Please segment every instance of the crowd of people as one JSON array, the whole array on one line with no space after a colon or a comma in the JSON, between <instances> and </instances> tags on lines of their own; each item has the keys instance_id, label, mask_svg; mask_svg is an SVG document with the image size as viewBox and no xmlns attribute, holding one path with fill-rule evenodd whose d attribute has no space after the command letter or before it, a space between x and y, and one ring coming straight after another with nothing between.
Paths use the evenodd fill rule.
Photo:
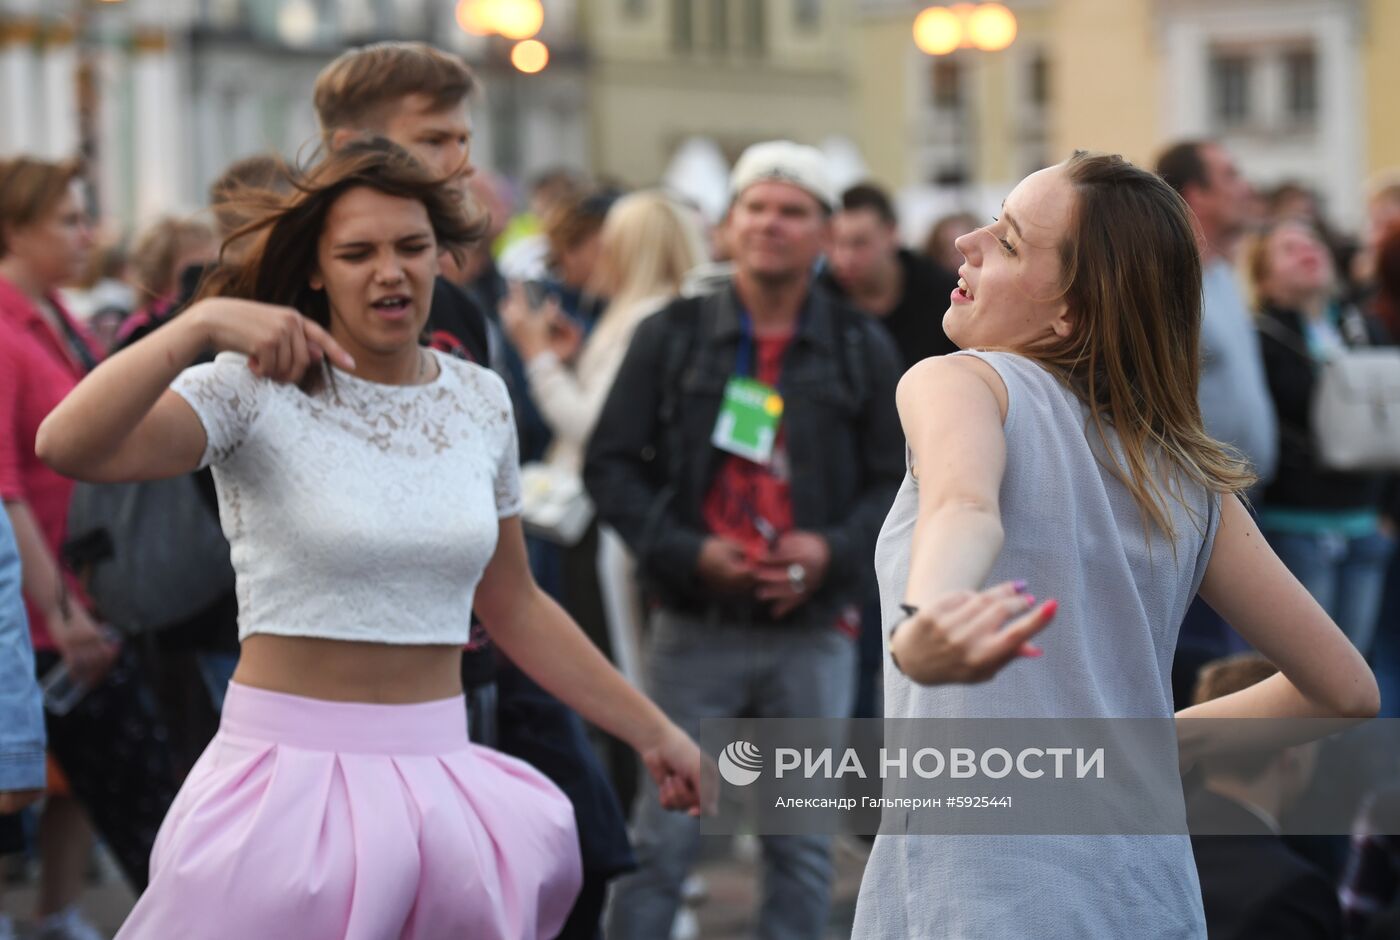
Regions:
<instances>
[{"instance_id":1,"label":"crowd of people","mask_svg":"<svg viewBox=\"0 0 1400 940\"><path fill-rule=\"evenodd\" d=\"M684 903L717 783L693 738L715 718L1317 717L1349 721L1400 713L1400 564L1394 551L1400 465L1338 468L1318 442L1314 416L1325 366L1342 351L1389 347L1400 337L1400 180L1376 185L1363 234L1341 235L1305 186L1259 194L1220 143L1181 141L1149 168L1085 152L1022 180L994 220L959 212L935 223L920 251L902 246L894 197L872 181L838 191L819 150L783 140L753 144L732 169L729 212L717 222L677 195L547 172L524 194L472 162L470 106L477 79L459 58L419 43L386 43L348 51L324 68L313 93L322 136L316 159L297 168L270 154L238 160L211 187L208 213L157 220L122 249L96 244L79 163L0 159L0 851L39 859L37 936L51 940L100 937L77 907L98 837L139 899L118 936L554 937L655 940L693 932ZM1395 793L1367 794L1351 844L1282 840L1280 822L1318 768L1317 744L1281 732L1272 757L1183 726L1181 752L1201 768L1181 797L1193 837L933 837L884 832L873 841L856 912L855 936L1036 936L1391 937L1400 914ZM833 902L832 838L764 834L760 936L822 938ZM132 604L155 585L129 557L179 573L191 603ZM0 940L18 936L15 916L0 912Z\"/></svg>"}]
</instances>

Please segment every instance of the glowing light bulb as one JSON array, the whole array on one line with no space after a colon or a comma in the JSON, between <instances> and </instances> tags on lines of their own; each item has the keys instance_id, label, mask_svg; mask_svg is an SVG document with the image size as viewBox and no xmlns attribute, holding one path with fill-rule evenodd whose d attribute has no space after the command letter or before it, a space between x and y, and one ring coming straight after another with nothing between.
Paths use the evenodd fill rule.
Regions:
<instances>
[{"instance_id":1,"label":"glowing light bulb","mask_svg":"<svg viewBox=\"0 0 1400 940\"><path fill-rule=\"evenodd\" d=\"M456 7L455 18L460 28L469 34L481 36L489 35L495 31L493 21L497 0L460 0Z\"/></svg>"},{"instance_id":2,"label":"glowing light bulb","mask_svg":"<svg viewBox=\"0 0 1400 940\"><path fill-rule=\"evenodd\" d=\"M973 10L967 22L967 30L970 41L976 48L986 51L1000 51L1010 46L1015 39L1018 27L1013 12L1001 3L982 3Z\"/></svg>"},{"instance_id":3,"label":"glowing light bulb","mask_svg":"<svg viewBox=\"0 0 1400 940\"><path fill-rule=\"evenodd\" d=\"M925 54L937 56L951 53L961 45L963 40L963 27L962 18L956 13L948 8L935 6L924 9L915 19L913 30L915 45Z\"/></svg>"},{"instance_id":4,"label":"glowing light bulb","mask_svg":"<svg viewBox=\"0 0 1400 940\"><path fill-rule=\"evenodd\" d=\"M495 0L492 16L494 30L507 39L518 40L527 40L538 34L544 23L544 10L540 0Z\"/></svg>"},{"instance_id":5,"label":"glowing light bulb","mask_svg":"<svg viewBox=\"0 0 1400 940\"><path fill-rule=\"evenodd\" d=\"M538 40L531 39L517 43L513 48L510 55L512 65L521 72L527 74L535 74L543 70L548 64L550 55L548 47Z\"/></svg>"}]
</instances>

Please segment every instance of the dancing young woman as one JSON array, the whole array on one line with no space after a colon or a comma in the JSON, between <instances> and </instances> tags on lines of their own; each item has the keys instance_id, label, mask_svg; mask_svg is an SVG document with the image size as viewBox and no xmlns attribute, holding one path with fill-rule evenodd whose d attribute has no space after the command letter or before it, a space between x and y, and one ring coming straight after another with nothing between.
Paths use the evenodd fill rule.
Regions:
<instances>
[{"instance_id":1,"label":"dancing young woman","mask_svg":"<svg viewBox=\"0 0 1400 940\"><path fill-rule=\"evenodd\" d=\"M377 142L338 149L246 230L260 233L249 257L213 296L95 370L43 424L40 456L65 473L95 480L136 480L186 473L212 463L237 576L243 654L226 698L219 734L191 774L164 824L152 861L152 879L120 937L544 938L556 934L580 884L579 852L570 803L543 776L521 762L468 743L458 664L473 603L502 649L537 680L592 721L635 746L672 807L698 812L701 757L695 744L619 676L530 577L522 539L514 425L504 384L488 370L419 347L440 253L477 235L454 195L393 144ZM203 348L221 350L216 362L186 369Z\"/></svg>"},{"instance_id":2,"label":"dancing young woman","mask_svg":"<svg viewBox=\"0 0 1400 940\"><path fill-rule=\"evenodd\" d=\"M1179 624L1198 587L1202 596L1282 671L1252 688L1178 713L1180 717L1367 717L1379 707L1375 681L1355 649L1268 547L1236 494L1252 481L1245 463L1205 434L1196 400L1202 271L1188 208L1161 179L1113 156L1077 154L1067 162L1029 176L1008 196L999 220L957 240L966 261L943 326L965 352L921 363L902 378L897 397L912 464L880 536L876 564L892 657L885 671L887 715L893 718L1169 718L1173 713L1169 676ZM859 937L1205 938L1205 928L1190 841L1182 836L879 836L865 872L854 927ZM1232 743L1183 721L1178 742L1187 763ZM1290 744L1283 722L1271 722L1264 746ZM1036 603L1017 578L1053 598ZM1041 647L1030 643L1054 619Z\"/></svg>"}]
</instances>

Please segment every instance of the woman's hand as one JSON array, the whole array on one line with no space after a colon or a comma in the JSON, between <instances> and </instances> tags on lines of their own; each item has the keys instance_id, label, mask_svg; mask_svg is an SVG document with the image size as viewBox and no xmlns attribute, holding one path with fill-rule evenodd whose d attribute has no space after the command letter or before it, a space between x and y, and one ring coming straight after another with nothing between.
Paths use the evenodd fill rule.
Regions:
<instances>
[{"instance_id":1,"label":"woman's hand","mask_svg":"<svg viewBox=\"0 0 1400 940\"><path fill-rule=\"evenodd\" d=\"M926 685L986 682L1017 656L1038 657L1044 652L1027 641L1046 626L1056 613L1058 602L1051 599L1036 606L1034 597L1023 593L1023 582L1008 582L980 592L960 591L945 594L898 625L889 646L901 671L914 681Z\"/></svg>"},{"instance_id":2,"label":"woman's hand","mask_svg":"<svg viewBox=\"0 0 1400 940\"><path fill-rule=\"evenodd\" d=\"M46 621L55 644L75 680L90 688L99 684L113 664L119 650L118 645L110 641L103 631L82 606L71 598L65 604L66 610L56 608L46 614Z\"/></svg>"},{"instance_id":3,"label":"woman's hand","mask_svg":"<svg viewBox=\"0 0 1400 940\"><path fill-rule=\"evenodd\" d=\"M215 350L236 352L249 356L249 366L255 374L279 382L298 383L308 368L328 357L344 370L354 370L354 359L323 328L291 307L227 298L211 298L199 302L184 317L195 323Z\"/></svg>"},{"instance_id":4,"label":"woman's hand","mask_svg":"<svg viewBox=\"0 0 1400 940\"><path fill-rule=\"evenodd\" d=\"M661 805L668 810L686 810L692 817L715 812L717 803L717 767L703 755L696 743L683 731L668 721L657 742L639 750L640 757L658 787Z\"/></svg>"},{"instance_id":5,"label":"woman's hand","mask_svg":"<svg viewBox=\"0 0 1400 940\"><path fill-rule=\"evenodd\" d=\"M547 351L555 351L552 341L553 326L561 319L567 320L556 298L550 297L539 307L532 306L524 284L513 280L499 310L503 329L525 363ZM561 356L561 361L567 361L568 356Z\"/></svg>"},{"instance_id":6,"label":"woman's hand","mask_svg":"<svg viewBox=\"0 0 1400 940\"><path fill-rule=\"evenodd\" d=\"M550 320L548 336L549 348L562 363L573 363L583 344L584 334L579 324L554 303L554 309L550 314Z\"/></svg>"}]
</instances>

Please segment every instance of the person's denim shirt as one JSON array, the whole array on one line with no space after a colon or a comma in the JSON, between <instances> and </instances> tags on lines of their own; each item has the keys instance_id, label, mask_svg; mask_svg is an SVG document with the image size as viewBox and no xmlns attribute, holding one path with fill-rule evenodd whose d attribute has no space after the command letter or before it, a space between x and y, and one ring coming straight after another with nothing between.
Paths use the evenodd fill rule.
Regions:
<instances>
[{"instance_id":1,"label":"person's denim shirt","mask_svg":"<svg viewBox=\"0 0 1400 940\"><path fill-rule=\"evenodd\" d=\"M0 510L0 791L40 789L45 785L45 735L42 699L35 677L35 668L30 636L21 590L21 566L16 542L8 515Z\"/></svg>"}]
</instances>

